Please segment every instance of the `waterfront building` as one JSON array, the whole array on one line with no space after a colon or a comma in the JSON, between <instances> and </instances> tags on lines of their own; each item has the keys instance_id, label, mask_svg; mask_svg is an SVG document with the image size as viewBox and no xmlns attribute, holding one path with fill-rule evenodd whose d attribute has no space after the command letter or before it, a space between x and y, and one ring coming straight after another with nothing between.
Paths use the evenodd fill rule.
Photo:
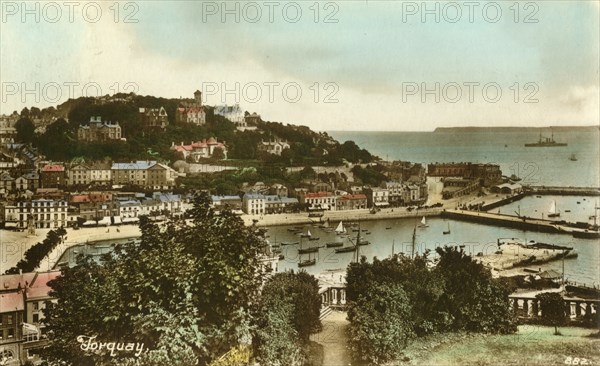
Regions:
<instances>
[{"instance_id":1,"label":"waterfront building","mask_svg":"<svg viewBox=\"0 0 600 366\"><path fill-rule=\"evenodd\" d=\"M30 226L37 228L53 228L66 227L67 223L67 213L68 205L66 201L62 200L39 199L28 201L21 201L16 203L17 211L17 228L26 228Z\"/></svg>"},{"instance_id":2,"label":"waterfront building","mask_svg":"<svg viewBox=\"0 0 600 366\"><path fill-rule=\"evenodd\" d=\"M299 200L300 204L305 205L309 211L312 210L336 210L337 204L337 197L333 193L329 192L307 192L309 193L304 193L299 196Z\"/></svg>"},{"instance_id":3,"label":"waterfront building","mask_svg":"<svg viewBox=\"0 0 600 366\"><path fill-rule=\"evenodd\" d=\"M388 201L390 206L397 207L403 205L405 201L403 197L403 194L405 190L405 186L401 182L395 181L388 181L382 183L381 188L385 189L389 192L388 196Z\"/></svg>"},{"instance_id":4,"label":"waterfront building","mask_svg":"<svg viewBox=\"0 0 600 366\"><path fill-rule=\"evenodd\" d=\"M367 197L368 203L368 208L377 207L384 207L389 206L389 192L387 189L378 187L368 187L363 190Z\"/></svg>"},{"instance_id":5,"label":"waterfront building","mask_svg":"<svg viewBox=\"0 0 600 366\"><path fill-rule=\"evenodd\" d=\"M245 213L253 215L262 215L266 213L265 208L266 208L265 203L265 197L263 194L255 193L246 193L243 197L243 208Z\"/></svg>"},{"instance_id":6,"label":"waterfront building","mask_svg":"<svg viewBox=\"0 0 600 366\"><path fill-rule=\"evenodd\" d=\"M85 186L89 185L110 186L112 182L112 177L111 166L109 163L99 162L88 164L79 164L72 167L67 170L67 181L69 185L80 185Z\"/></svg>"},{"instance_id":7,"label":"waterfront building","mask_svg":"<svg viewBox=\"0 0 600 366\"><path fill-rule=\"evenodd\" d=\"M501 182L502 178L502 173L499 165L493 164L465 163L439 163L429 164L427 170L429 176L442 177L461 177L465 179L477 180L482 186L489 186Z\"/></svg>"},{"instance_id":8,"label":"waterfront building","mask_svg":"<svg viewBox=\"0 0 600 366\"><path fill-rule=\"evenodd\" d=\"M522 185L517 183L503 183L503 184L492 186L490 190L493 193L511 194L510 195L521 193L523 189Z\"/></svg>"},{"instance_id":9,"label":"waterfront building","mask_svg":"<svg viewBox=\"0 0 600 366\"><path fill-rule=\"evenodd\" d=\"M101 116L92 116L88 124L86 125L80 125L78 131L78 140L89 142L104 142L114 140L120 140L122 137L121 132L121 128L118 122L103 122Z\"/></svg>"},{"instance_id":10,"label":"waterfront building","mask_svg":"<svg viewBox=\"0 0 600 366\"><path fill-rule=\"evenodd\" d=\"M221 210L226 208L232 210L233 212L240 213L242 212L242 200L239 196L231 195L224 195L220 196L216 195L211 196L212 201L212 205L215 210Z\"/></svg>"},{"instance_id":11,"label":"waterfront building","mask_svg":"<svg viewBox=\"0 0 600 366\"><path fill-rule=\"evenodd\" d=\"M298 199L294 198L289 198L284 196L274 195L265 195L265 211L267 214L287 212L290 208L290 207L299 203Z\"/></svg>"},{"instance_id":12,"label":"waterfront building","mask_svg":"<svg viewBox=\"0 0 600 366\"><path fill-rule=\"evenodd\" d=\"M337 209L341 211L342 210L347 210L366 209L368 206L368 200L366 194L346 194L338 197L337 202Z\"/></svg>"}]
</instances>

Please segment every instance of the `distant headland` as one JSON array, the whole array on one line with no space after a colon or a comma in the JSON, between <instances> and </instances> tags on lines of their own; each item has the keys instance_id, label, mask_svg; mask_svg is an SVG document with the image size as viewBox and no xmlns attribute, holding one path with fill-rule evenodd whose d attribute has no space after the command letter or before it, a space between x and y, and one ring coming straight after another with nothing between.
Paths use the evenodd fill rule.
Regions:
<instances>
[{"instance_id":1,"label":"distant headland","mask_svg":"<svg viewBox=\"0 0 600 366\"><path fill-rule=\"evenodd\" d=\"M591 125L589 126L557 126L535 127L465 127L440 127L436 128L433 132L480 132L492 130L496 132L517 132L546 130L559 131L565 131L565 132L574 130L581 131L588 131L600 130L600 126L595 126Z\"/></svg>"}]
</instances>

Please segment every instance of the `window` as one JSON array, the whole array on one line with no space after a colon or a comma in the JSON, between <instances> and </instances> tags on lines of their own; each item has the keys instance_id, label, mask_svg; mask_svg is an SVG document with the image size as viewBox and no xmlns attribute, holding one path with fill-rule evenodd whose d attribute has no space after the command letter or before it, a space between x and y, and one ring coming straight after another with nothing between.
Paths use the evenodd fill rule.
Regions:
<instances>
[{"instance_id":1,"label":"window","mask_svg":"<svg viewBox=\"0 0 600 366\"><path fill-rule=\"evenodd\" d=\"M39 315L40 314L37 313L33 314L33 323L39 323Z\"/></svg>"},{"instance_id":2,"label":"window","mask_svg":"<svg viewBox=\"0 0 600 366\"><path fill-rule=\"evenodd\" d=\"M35 310L39 310L39 302L35 301L37 302L33 302L33 309Z\"/></svg>"},{"instance_id":3,"label":"window","mask_svg":"<svg viewBox=\"0 0 600 366\"><path fill-rule=\"evenodd\" d=\"M7 324L9 324L9 325L13 323L13 315L7 315Z\"/></svg>"},{"instance_id":4,"label":"window","mask_svg":"<svg viewBox=\"0 0 600 366\"><path fill-rule=\"evenodd\" d=\"M13 338L14 338L14 328L9 328L8 331L8 337L7 337L8 339Z\"/></svg>"}]
</instances>

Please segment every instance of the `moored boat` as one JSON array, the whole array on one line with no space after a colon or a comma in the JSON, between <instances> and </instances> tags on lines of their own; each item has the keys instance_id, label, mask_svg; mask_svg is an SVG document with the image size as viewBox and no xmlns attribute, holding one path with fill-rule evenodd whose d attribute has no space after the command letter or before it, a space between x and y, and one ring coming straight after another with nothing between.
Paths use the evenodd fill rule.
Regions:
<instances>
[{"instance_id":1,"label":"moored boat","mask_svg":"<svg viewBox=\"0 0 600 366\"><path fill-rule=\"evenodd\" d=\"M341 247L343 246L343 242L329 242L325 244L327 248L336 247Z\"/></svg>"},{"instance_id":2,"label":"moored boat","mask_svg":"<svg viewBox=\"0 0 600 366\"><path fill-rule=\"evenodd\" d=\"M356 250L356 247L354 246L349 246L351 247L347 247L339 248L335 249L335 253L341 253L352 252Z\"/></svg>"}]
</instances>

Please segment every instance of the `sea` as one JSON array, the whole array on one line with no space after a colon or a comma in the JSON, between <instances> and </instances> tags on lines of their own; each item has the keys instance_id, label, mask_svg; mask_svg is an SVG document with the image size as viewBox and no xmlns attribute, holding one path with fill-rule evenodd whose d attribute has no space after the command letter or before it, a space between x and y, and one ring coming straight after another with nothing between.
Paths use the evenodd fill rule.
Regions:
<instances>
[{"instance_id":1,"label":"sea","mask_svg":"<svg viewBox=\"0 0 600 366\"><path fill-rule=\"evenodd\" d=\"M543 130L531 128L517 129L444 129L433 132L365 132L329 131L329 135L342 142L350 140L383 159L416 162L425 164L437 162L471 162L499 164L504 175L509 176L513 174L521 178L526 185L600 187L600 155L599 148L600 134L598 128L583 128ZM369 241L370 245L360 246L360 254L370 260L376 257L382 259L394 253L423 253L429 250L434 258L436 247L464 245L465 251L474 256L496 252L498 238L513 238L574 247L579 257L564 260L565 279L600 288L600 242L596 239L574 238L570 235L529 231L435 218L429 219L427 228L416 230L414 250L412 244L412 235L418 218L361 221L362 239ZM354 258L354 253L335 253L335 248L325 248L327 242L342 241L344 246L351 245L348 238L343 239L314 225L303 225L303 232L309 231L320 240L310 241L301 238L288 230L291 226L270 227L267 234L272 244L298 241L303 243L281 247L284 258L278 262L278 271L297 270L299 260L316 259L316 265L301 268L312 274L334 273L344 270ZM494 210L506 214L520 213L525 216L542 218L554 200L561 215L560 219L589 222L598 203L598 197L556 196L531 196ZM104 243L98 247L94 246L73 247L64 254L62 261L73 261L75 251L101 254L111 249ZM553 131L555 141L569 143L563 147L525 147L524 143L537 142L541 130L543 137L550 137ZM563 264L561 260L531 267L537 269L553 269L562 274ZM314 246L323 247L316 253L298 255L300 245L304 248ZM577 161L569 160L574 153ZM358 232L351 232L353 238ZM449 230L451 234L442 234Z\"/></svg>"}]
</instances>

